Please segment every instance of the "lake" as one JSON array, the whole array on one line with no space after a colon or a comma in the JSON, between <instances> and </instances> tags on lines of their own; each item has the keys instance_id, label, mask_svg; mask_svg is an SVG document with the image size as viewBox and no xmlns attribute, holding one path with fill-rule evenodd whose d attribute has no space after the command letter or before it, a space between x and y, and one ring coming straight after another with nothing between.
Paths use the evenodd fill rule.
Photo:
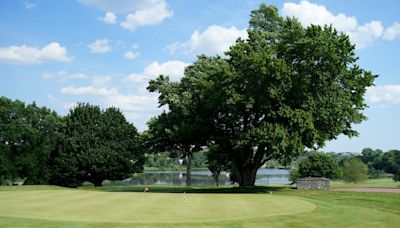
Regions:
<instances>
[{"instance_id":1,"label":"lake","mask_svg":"<svg viewBox=\"0 0 400 228\"><path fill-rule=\"evenodd\" d=\"M126 179L120 182L123 184L146 185L186 185L186 171L166 170L168 171L145 171L144 173L135 175L134 177ZM256 184L261 184L265 185L272 184L287 184L291 182L288 180L289 174L288 170L284 169L259 169L257 173ZM210 171L192 171L192 186L205 186L216 185ZM224 172L220 176L220 181L221 185L229 185L230 183L228 174Z\"/></svg>"}]
</instances>

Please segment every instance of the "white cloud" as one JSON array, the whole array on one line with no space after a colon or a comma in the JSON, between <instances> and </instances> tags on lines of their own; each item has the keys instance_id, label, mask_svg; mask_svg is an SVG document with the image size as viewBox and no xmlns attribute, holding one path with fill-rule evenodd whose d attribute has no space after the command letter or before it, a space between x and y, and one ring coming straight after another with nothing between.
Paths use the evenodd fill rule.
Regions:
<instances>
[{"instance_id":1,"label":"white cloud","mask_svg":"<svg viewBox=\"0 0 400 228\"><path fill-rule=\"evenodd\" d=\"M146 83L154 77L152 77L147 75L132 73L122 79L123 82L130 83L134 83L141 84Z\"/></svg>"},{"instance_id":2,"label":"white cloud","mask_svg":"<svg viewBox=\"0 0 400 228\"><path fill-rule=\"evenodd\" d=\"M105 97L105 102L107 106L114 106L126 111L152 111L157 110L158 96L153 94L147 94L139 95L141 94L129 95L116 94L114 95Z\"/></svg>"},{"instance_id":3,"label":"white cloud","mask_svg":"<svg viewBox=\"0 0 400 228\"><path fill-rule=\"evenodd\" d=\"M246 29L239 30L234 26L229 28L213 25L208 27L205 31L201 32L197 30L192 34L189 40L183 43L177 42L168 46L167 49L169 49L172 54L177 51L181 51L186 54L191 54L196 55L200 54L213 55L217 54L222 55L226 51L228 51L230 46L240 37L244 39L248 37Z\"/></svg>"},{"instance_id":4,"label":"white cloud","mask_svg":"<svg viewBox=\"0 0 400 228\"><path fill-rule=\"evenodd\" d=\"M44 72L42 76L44 79L48 79L52 78L57 77L64 80L67 79L87 79L88 77L87 75L81 72L73 73L69 73L66 71L60 71L56 72Z\"/></svg>"},{"instance_id":5,"label":"white cloud","mask_svg":"<svg viewBox=\"0 0 400 228\"><path fill-rule=\"evenodd\" d=\"M346 15L342 13L336 14L336 15L327 10L325 6L312 3L304 0L297 4L295 3L284 3L281 13L285 16L295 17L301 22L303 26L308 26L311 24L323 25L327 24L331 24L339 31L348 34L352 42L356 44L356 48L359 49L365 48L372 45L376 41L381 38L385 38L384 29L380 21L373 21L366 23L363 25L358 25L357 19L354 17ZM385 32L387 38L392 37L396 29L387 29Z\"/></svg>"},{"instance_id":6,"label":"white cloud","mask_svg":"<svg viewBox=\"0 0 400 228\"><path fill-rule=\"evenodd\" d=\"M104 17L100 17L99 20L103 21L104 23L111 24L115 24L117 22L117 18L115 14L116 13L110 12L106 12L105 16Z\"/></svg>"},{"instance_id":7,"label":"white cloud","mask_svg":"<svg viewBox=\"0 0 400 228\"><path fill-rule=\"evenodd\" d=\"M371 103L390 104L396 104L400 103L400 85L387 85L383 86L375 86L368 88L366 95L366 100Z\"/></svg>"},{"instance_id":8,"label":"white cloud","mask_svg":"<svg viewBox=\"0 0 400 228\"><path fill-rule=\"evenodd\" d=\"M29 1L25 1L24 3L25 9L29 10L35 7L36 7L37 4L33 2Z\"/></svg>"},{"instance_id":9,"label":"white cloud","mask_svg":"<svg viewBox=\"0 0 400 228\"><path fill-rule=\"evenodd\" d=\"M184 68L190 64L177 60L171 60L173 61L169 61L162 63L155 61L146 66L142 74L133 73L123 78L122 82L141 84L146 84L147 86L148 81L157 77L161 75L169 76L172 81L177 81L184 76Z\"/></svg>"},{"instance_id":10,"label":"white cloud","mask_svg":"<svg viewBox=\"0 0 400 228\"><path fill-rule=\"evenodd\" d=\"M49 94L47 98L48 98L48 100L52 103L54 103L64 108L64 109L68 109L72 108L77 105L76 104L75 102L67 102L60 99L56 97L51 94Z\"/></svg>"},{"instance_id":11,"label":"white cloud","mask_svg":"<svg viewBox=\"0 0 400 228\"><path fill-rule=\"evenodd\" d=\"M322 25L329 24L333 24L338 30L343 31L347 31L355 29L357 26L357 21L355 17L349 17L342 13L335 15L328 11L325 6L312 3L306 1L302 1L298 4L294 3L284 3L282 10L282 14L285 16L295 17L299 19L299 20L304 26L308 26L312 24Z\"/></svg>"},{"instance_id":12,"label":"white cloud","mask_svg":"<svg viewBox=\"0 0 400 228\"><path fill-rule=\"evenodd\" d=\"M110 51L111 51L111 47L107 38L103 38L105 39L98 39L94 42L88 45L89 48L92 53L106 53Z\"/></svg>"},{"instance_id":13,"label":"white cloud","mask_svg":"<svg viewBox=\"0 0 400 228\"><path fill-rule=\"evenodd\" d=\"M386 29L383 35L383 39L388 40L393 40L399 36L400 36L400 24L399 22L395 22L395 23Z\"/></svg>"},{"instance_id":14,"label":"white cloud","mask_svg":"<svg viewBox=\"0 0 400 228\"><path fill-rule=\"evenodd\" d=\"M70 95L84 95L103 96L107 96L114 95L118 94L118 90L115 88L108 88L102 87L98 88L91 85L89 86L77 87L71 86L62 88L61 91L63 94Z\"/></svg>"},{"instance_id":15,"label":"white cloud","mask_svg":"<svg viewBox=\"0 0 400 228\"><path fill-rule=\"evenodd\" d=\"M67 49L56 42L52 42L42 48L30 47L26 45L4 47L0 47L0 62L10 63L17 64L23 64L27 65L36 64L48 61L54 61L69 62L73 60L73 58L67 55Z\"/></svg>"},{"instance_id":16,"label":"white cloud","mask_svg":"<svg viewBox=\"0 0 400 228\"><path fill-rule=\"evenodd\" d=\"M112 79L110 76L93 76L91 84L88 86L77 87L73 86L66 87L62 88L61 92L64 94L69 95L75 95L79 96L82 95L103 96L108 96L120 94L116 88L111 87L111 88L107 86Z\"/></svg>"},{"instance_id":17,"label":"white cloud","mask_svg":"<svg viewBox=\"0 0 400 228\"><path fill-rule=\"evenodd\" d=\"M138 52L128 51L124 53L124 57L127 59L134 59L140 55L140 53Z\"/></svg>"},{"instance_id":18,"label":"white cloud","mask_svg":"<svg viewBox=\"0 0 400 228\"><path fill-rule=\"evenodd\" d=\"M144 123L151 117L158 114L167 107L159 108L158 105L158 93L149 93L146 89L149 80L153 79L161 74L170 76L172 80L176 80L183 76L184 68L189 64L177 60L173 60L162 63L156 62L153 62L146 67L141 74L132 73L128 75L121 80L125 83L132 83L136 86L129 85L130 89L127 92L121 91L112 85L112 77L108 76L93 76L91 84L84 86L69 86L61 89L61 93L67 95L79 96L79 98L85 100L86 95L96 99L101 103L101 107L108 107L113 106L121 109L128 120L137 122L135 124L140 130L144 130L146 127ZM56 100L52 97L49 97L49 100Z\"/></svg>"},{"instance_id":19,"label":"white cloud","mask_svg":"<svg viewBox=\"0 0 400 228\"><path fill-rule=\"evenodd\" d=\"M113 79L109 76L94 76L92 80L92 85L95 87L100 87L105 86Z\"/></svg>"},{"instance_id":20,"label":"white cloud","mask_svg":"<svg viewBox=\"0 0 400 228\"><path fill-rule=\"evenodd\" d=\"M168 61L164 63L161 64L156 61L148 65L144 70L144 74L150 76L154 77L158 77L160 75L164 75L169 76L171 80L176 81L183 77L185 67L189 65L190 64L181 61L175 60L171 61Z\"/></svg>"},{"instance_id":21,"label":"white cloud","mask_svg":"<svg viewBox=\"0 0 400 228\"><path fill-rule=\"evenodd\" d=\"M134 12L128 14L125 19L126 20L121 23L120 22L121 28L122 27L131 31L135 30L138 27L142 26L153 25L162 22L163 20L172 16L172 11L168 9L167 5L164 1L160 1L156 4L155 4L151 7L147 8L139 9Z\"/></svg>"},{"instance_id":22,"label":"white cloud","mask_svg":"<svg viewBox=\"0 0 400 228\"><path fill-rule=\"evenodd\" d=\"M174 14L168 7L165 0L115 0L111 1L107 0L78 0L82 3L96 8L107 12L111 12L123 14L126 14L126 17L124 21L120 23L120 26L124 28L132 31L140 26L144 26L153 25L161 22L165 19L170 17Z\"/></svg>"},{"instance_id":23,"label":"white cloud","mask_svg":"<svg viewBox=\"0 0 400 228\"><path fill-rule=\"evenodd\" d=\"M347 32L352 42L355 43L357 48L360 49L370 46L378 39L382 36L384 29L380 21L373 21L371 22L366 24L362 26L358 26L356 31L351 31Z\"/></svg>"}]
</instances>

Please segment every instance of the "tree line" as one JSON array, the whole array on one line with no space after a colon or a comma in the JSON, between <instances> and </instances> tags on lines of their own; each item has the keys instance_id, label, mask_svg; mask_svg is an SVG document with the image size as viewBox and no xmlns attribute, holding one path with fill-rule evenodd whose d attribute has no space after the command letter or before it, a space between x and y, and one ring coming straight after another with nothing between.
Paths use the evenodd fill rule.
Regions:
<instances>
[{"instance_id":1,"label":"tree line","mask_svg":"<svg viewBox=\"0 0 400 228\"><path fill-rule=\"evenodd\" d=\"M366 119L362 112L367 106L364 101L364 94L377 76L358 66L354 46L347 35L338 32L330 25L323 26L311 25L304 28L297 19L280 16L276 7L263 4L251 12L247 39L239 38L223 56L198 56L195 62L185 69L184 76L179 82L171 81L167 74L150 81L147 89L151 92L157 92L159 103L166 111L148 121L148 129L140 136L135 127L127 122L120 111L114 108L103 109L87 104L79 104L65 117L60 117L53 112L30 105L20 104L21 113L6 110L2 127L10 131L10 135L1 136L2 175L25 177L34 183L46 182L78 187L84 180L99 185L103 178L118 179L140 170L143 163L143 150L153 154L164 153L171 157L183 159L187 169L187 185L191 184L191 171L194 155L205 150L209 168L216 178L221 171L230 171L233 180L241 186L251 186L255 184L257 170L272 159L284 164L288 164L307 149L317 149L323 147L326 141L334 139L341 134L351 137L359 135L352 127ZM45 120L54 125L47 129L41 126ZM30 109L38 109L33 116L24 112ZM46 167L47 176L37 167ZM8 124L15 120L16 124L10 130ZM37 159L34 151L43 154Z\"/></svg>"},{"instance_id":2,"label":"tree line","mask_svg":"<svg viewBox=\"0 0 400 228\"><path fill-rule=\"evenodd\" d=\"M315 151L311 151L307 152L297 159L292 165L290 173L290 181L295 182L298 178L309 177L323 177L333 179L342 179L349 182L361 182L369 178L380 178L387 174L392 175L394 181L400 181L400 150L391 150L384 152L379 149L374 150L370 148L364 148L361 153L326 153Z\"/></svg>"},{"instance_id":3,"label":"tree line","mask_svg":"<svg viewBox=\"0 0 400 228\"><path fill-rule=\"evenodd\" d=\"M67 116L61 117L54 112L44 107L39 107L34 103L27 105L18 100L14 101L4 97L0 97L0 183L6 184L18 179L26 184L52 184L71 187L78 187L86 180L98 187L105 179L112 180L118 180L123 179L143 170L144 154L141 150L139 135L136 128L132 124L128 123L121 111L113 107L102 110L97 106L82 103L71 109Z\"/></svg>"}]
</instances>

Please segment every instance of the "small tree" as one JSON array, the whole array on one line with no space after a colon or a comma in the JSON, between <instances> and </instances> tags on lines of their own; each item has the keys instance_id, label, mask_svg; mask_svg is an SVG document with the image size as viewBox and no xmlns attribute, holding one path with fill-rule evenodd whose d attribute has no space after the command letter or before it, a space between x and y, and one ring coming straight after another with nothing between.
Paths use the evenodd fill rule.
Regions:
<instances>
[{"instance_id":1,"label":"small tree","mask_svg":"<svg viewBox=\"0 0 400 228\"><path fill-rule=\"evenodd\" d=\"M394 155L395 153L393 166L394 171L394 175L393 178L395 182L400 181L400 151L396 151L395 150Z\"/></svg>"},{"instance_id":2,"label":"small tree","mask_svg":"<svg viewBox=\"0 0 400 228\"><path fill-rule=\"evenodd\" d=\"M326 154L319 152L315 152L311 154L307 157L307 158L300 161L298 171L298 177L323 177L333 179L338 178L340 175L340 171L339 167L337 163L333 158Z\"/></svg>"},{"instance_id":3,"label":"small tree","mask_svg":"<svg viewBox=\"0 0 400 228\"><path fill-rule=\"evenodd\" d=\"M289 181L293 182L292 183L292 184L296 182L299 177L298 167L296 166L292 166L290 171L289 172Z\"/></svg>"},{"instance_id":4,"label":"small tree","mask_svg":"<svg viewBox=\"0 0 400 228\"><path fill-rule=\"evenodd\" d=\"M219 187L220 181L219 177L222 171L229 171L230 164L231 163L227 162L228 158L225 153L221 152L221 147L217 144L210 144L208 147L208 151L206 152L207 160L207 164L208 168L212 174L213 177L217 187L218 185Z\"/></svg>"},{"instance_id":5,"label":"small tree","mask_svg":"<svg viewBox=\"0 0 400 228\"><path fill-rule=\"evenodd\" d=\"M120 180L128 177L132 174L143 170L144 155L139 143L139 136L137 130L132 124L128 123L123 114L117 109L112 107L103 111L97 106L86 104L80 104L72 110L66 118L66 124L64 138L60 139L59 145L52 155L54 159L52 165L53 174L50 183L64 186L73 187L77 187L85 181L89 181L96 186L101 186L103 180Z\"/></svg>"},{"instance_id":6,"label":"small tree","mask_svg":"<svg viewBox=\"0 0 400 228\"><path fill-rule=\"evenodd\" d=\"M343 173L344 181L348 182L357 183L362 182L368 179L368 166L366 165L361 161L359 159L353 158L354 159L347 160L344 164Z\"/></svg>"}]
</instances>

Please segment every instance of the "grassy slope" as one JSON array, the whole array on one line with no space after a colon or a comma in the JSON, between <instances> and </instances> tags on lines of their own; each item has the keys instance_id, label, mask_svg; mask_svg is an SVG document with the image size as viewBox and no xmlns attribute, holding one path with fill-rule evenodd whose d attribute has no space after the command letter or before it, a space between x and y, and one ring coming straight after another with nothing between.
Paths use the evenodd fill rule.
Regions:
<instances>
[{"instance_id":1,"label":"grassy slope","mask_svg":"<svg viewBox=\"0 0 400 228\"><path fill-rule=\"evenodd\" d=\"M315 227L329 226L334 227L352 226L365 227L396 227L400 218L400 194L382 193L356 193L352 192L281 190L273 189L272 200L268 201L268 194L186 194L187 204L183 203L183 194L115 192L107 193L98 191L68 190L47 191L43 186L40 191L35 191L35 186L26 191L24 186L13 190L2 187L0 194L1 210L0 215L7 213L20 213L22 206L28 211L22 215L26 217L33 214L37 217L38 213L47 218L56 216L73 219L78 221L55 221L44 219L39 219L0 217L0 227L108 227L112 226L125 227L132 227L132 225L143 227L201 227L205 226L226 227L278 227L283 226L296 227L300 226ZM137 219L134 224L117 222L113 223L101 222L100 219L109 220L112 215L118 220L132 216ZM304 200L317 206L313 211L307 211L310 204L297 204L292 202L302 202L293 199ZM290 215L287 209L298 209L307 208L303 213ZM104 214L95 223L82 221L88 219L92 219L100 214ZM42 212L34 207L41 208L40 204L47 205L47 211ZM36 199L36 204L28 203L26 196ZM158 191L168 192L170 188L159 187ZM270 191L270 189L257 188L254 192ZM224 219L236 219L232 221L214 221ZM209 192L213 189L203 189L204 192ZM219 189L218 191L232 191L232 189L224 190ZM162 219L164 219L164 223L156 223ZM120 187L113 190L123 191ZM59 211L58 207L66 211ZM25 195L25 197L14 198Z\"/></svg>"},{"instance_id":2,"label":"grassy slope","mask_svg":"<svg viewBox=\"0 0 400 228\"><path fill-rule=\"evenodd\" d=\"M365 182L361 183L353 184L355 183L348 183L341 181L336 181L331 183L332 188L353 188L368 187L372 187L391 188L400 188L400 182L394 182L392 178L382 178L380 179L370 179Z\"/></svg>"}]
</instances>

